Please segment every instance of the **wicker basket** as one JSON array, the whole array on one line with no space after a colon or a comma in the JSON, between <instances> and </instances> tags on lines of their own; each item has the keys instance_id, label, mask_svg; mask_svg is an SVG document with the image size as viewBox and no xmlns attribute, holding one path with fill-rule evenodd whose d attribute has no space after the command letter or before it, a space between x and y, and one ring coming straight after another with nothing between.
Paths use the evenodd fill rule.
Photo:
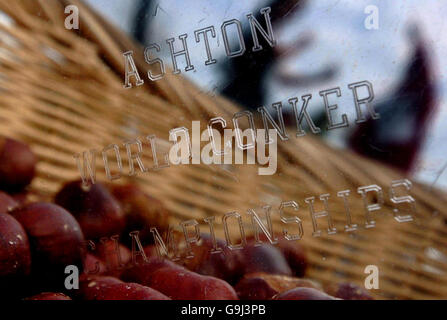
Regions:
<instances>
[{"instance_id":1,"label":"wicker basket","mask_svg":"<svg viewBox=\"0 0 447 320\"><path fill-rule=\"evenodd\" d=\"M2 94L0 101L0 119L1 133L28 142L40 158L38 173L30 189L40 197L51 197L63 182L80 177L72 154L95 148L99 150L111 143L120 143L125 139L155 134L161 141L167 139L169 130L179 126L190 127L191 120L201 120L203 127L211 117L222 116L228 121L239 108L223 98L206 94L180 76L167 74L163 80L155 82L146 80L144 85L127 90L123 89L123 52L133 50L139 71L147 68L142 57L143 50L80 1L15 0L1 0L0 7L12 20L11 24L0 24L2 44L0 54L0 86ZM380 272L380 289L371 292L379 298L422 299L447 298L447 228L444 220L447 216L447 196L441 192L414 182L411 194L416 200L417 216L414 222L400 223L393 219L392 205L388 199L376 217L376 228L365 229L363 202L355 190L362 185L377 184L387 191L392 180L404 178L399 172L349 152L332 149L311 135L278 143L278 172L273 176L258 176L256 166L241 165L228 167L200 165L174 166L134 176L148 193L163 200L173 213L172 225L182 220L216 216L217 232L223 236L220 216L231 211L239 211L243 216L248 209L267 204L272 206L275 227L280 233L282 228L277 210L281 201L295 200L300 204L299 217L303 220L304 236L301 241L308 251L311 265L308 276L324 283L350 281L363 285L365 265L378 265ZM329 208L339 233L312 237L312 224L304 198L331 193ZM354 221L361 227L353 234L344 232L345 216L343 200L336 196L337 191L351 189L350 206ZM64 28L64 7L68 4L76 4L80 11L80 30L69 31ZM98 165L98 179L105 179L104 168ZM149 152L144 159L149 164L152 160ZM325 222L321 218L320 228L325 229Z\"/></svg>"}]
</instances>

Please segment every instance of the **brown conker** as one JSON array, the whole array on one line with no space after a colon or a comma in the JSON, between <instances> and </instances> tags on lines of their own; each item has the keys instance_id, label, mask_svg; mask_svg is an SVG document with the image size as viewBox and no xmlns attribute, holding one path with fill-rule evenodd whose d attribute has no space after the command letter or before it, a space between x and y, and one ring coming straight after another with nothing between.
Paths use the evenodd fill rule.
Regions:
<instances>
[{"instance_id":1,"label":"brown conker","mask_svg":"<svg viewBox=\"0 0 447 320\"><path fill-rule=\"evenodd\" d=\"M321 289L321 286L317 283L315 281L282 275L274 275L263 273L246 274L238 283L235 287L235 289L240 299L245 300L267 300L280 293L298 287L305 287L317 289Z\"/></svg>"},{"instance_id":2,"label":"brown conker","mask_svg":"<svg viewBox=\"0 0 447 320\"><path fill-rule=\"evenodd\" d=\"M42 292L44 293L41 293L25 299L26 300L72 300L71 298L66 295L62 293L46 292Z\"/></svg>"},{"instance_id":3,"label":"brown conker","mask_svg":"<svg viewBox=\"0 0 447 320\"><path fill-rule=\"evenodd\" d=\"M335 297L340 298L346 300L374 300L367 290L353 283L347 282L339 283L334 284L334 283L325 286L325 292Z\"/></svg>"},{"instance_id":4,"label":"brown conker","mask_svg":"<svg viewBox=\"0 0 447 320\"><path fill-rule=\"evenodd\" d=\"M35 169L37 161L37 157L27 145L23 143L7 137L0 137L0 189L5 190L10 192L15 191L19 191L28 185L35 175Z\"/></svg>"},{"instance_id":5,"label":"brown conker","mask_svg":"<svg viewBox=\"0 0 447 320\"><path fill-rule=\"evenodd\" d=\"M4 277L19 276L27 275L30 273L31 259L30 247L27 234L20 223L12 216L4 213L0 213L0 280Z\"/></svg>"},{"instance_id":6,"label":"brown conker","mask_svg":"<svg viewBox=\"0 0 447 320\"><path fill-rule=\"evenodd\" d=\"M6 193L0 191L0 213L7 213L11 211L19 205L17 201L12 197Z\"/></svg>"},{"instance_id":7,"label":"brown conker","mask_svg":"<svg viewBox=\"0 0 447 320\"><path fill-rule=\"evenodd\" d=\"M273 298L276 300L336 300L338 299L325 293L319 290L312 288L299 287L280 293Z\"/></svg>"},{"instance_id":8,"label":"brown conker","mask_svg":"<svg viewBox=\"0 0 447 320\"><path fill-rule=\"evenodd\" d=\"M78 221L87 239L97 239L101 237L111 236L116 234L120 234L124 227L125 223L125 216L119 204L116 200L104 186L104 185L98 182L87 186L84 186L81 180L66 183L62 188L55 196L55 203L63 207L72 213Z\"/></svg>"},{"instance_id":9,"label":"brown conker","mask_svg":"<svg viewBox=\"0 0 447 320\"><path fill-rule=\"evenodd\" d=\"M15 209L11 213L20 223L26 231L30 242L33 268L44 269L50 269L54 267L65 266L79 263L81 256L81 244L83 241L83 235L80 227L77 221L70 213L60 206L50 203L31 203L22 207Z\"/></svg>"},{"instance_id":10,"label":"brown conker","mask_svg":"<svg viewBox=\"0 0 447 320\"><path fill-rule=\"evenodd\" d=\"M161 201L150 196L146 193L138 186L134 184L118 185L109 184L108 187L112 195L116 198L125 214L126 222L126 227L124 233L127 236L130 232L138 230L140 240L144 242L152 242L153 238L150 228L155 226L160 234L169 228L169 212ZM129 237L123 238L128 239Z\"/></svg>"}]
</instances>

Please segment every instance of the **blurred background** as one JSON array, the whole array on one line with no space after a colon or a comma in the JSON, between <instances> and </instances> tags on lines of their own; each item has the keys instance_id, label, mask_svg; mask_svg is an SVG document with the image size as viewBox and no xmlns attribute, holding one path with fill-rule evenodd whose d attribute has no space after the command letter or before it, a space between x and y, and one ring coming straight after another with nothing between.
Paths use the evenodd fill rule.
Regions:
<instances>
[{"instance_id":1,"label":"blurred background","mask_svg":"<svg viewBox=\"0 0 447 320\"><path fill-rule=\"evenodd\" d=\"M262 104L271 109L271 103L282 101L285 113L292 113L288 98L311 93L313 97L307 109L322 128L321 137L333 145L351 149L389 164L430 185L443 189L447 186L447 174L444 142L447 138L446 78L447 54L444 17L447 13L447 7L442 1L432 0L422 2L417 0L394 1L357 0L277 1L254 0L240 1L218 0L214 1L144 0L125 1L117 0L88 0L89 4L120 28L143 44L158 43L161 47L160 57L169 65L171 60L166 39L175 37L175 45L181 44L178 35L188 33L188 47L195 70L184 73L184 58L177 59L183 75L211 93L222 93L247 108L254 110ZM374 106L381 115L381 121L368 120L366 124L355 124L355 111L352 94L346 85L363 80L371 81L375 95ZM278 44L273 50L261 39L264 50L251 54L252 41L246 13L252 12L264 27L264 21L258 9L270 5L274 33ZM246 54L242 58L230 59L226 57L220 27L223 22L235 18L241 21L247 48ZM342 97L332 100L338 104L337 119L345 112L350 122L349 128L325 131L323 103L318 91L340 86ZM194 30L211 26L216 28L216 38L209 37L213 57L218 60L216 64L205 66L206 54L202 40L197 44L194 40ZM377 28L367 28L371 7L378 10Z\"/></svg>"}]
</instances>

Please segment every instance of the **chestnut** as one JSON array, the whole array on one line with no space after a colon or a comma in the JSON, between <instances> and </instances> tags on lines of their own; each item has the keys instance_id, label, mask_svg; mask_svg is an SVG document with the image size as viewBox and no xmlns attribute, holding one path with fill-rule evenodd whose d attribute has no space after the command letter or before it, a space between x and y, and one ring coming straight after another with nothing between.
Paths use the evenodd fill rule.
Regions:
<instances>
[{"instance_id":1,"label":"chestnut","mask_svg":"<svg viewBox=\"0 0 447 320\"><path fill-rule=\"evenodd\" d=\"M276 245L276 246L283 254L288 263L291 268L294 275L298 277L304 277L305 273L308 266L307 257L304 248L296 241L291 241L284 239L280 239Z\"/></svg>"},{"instance_id":2,"label":"chestnut","mask_svg":"<svg viewBox=\"0 0 447 320\"><path fill-rule=\"evenodd\" d=\"M60 293L48 292L44 292L42 293L41 293L25 299L26 300L72 300L72 299L64 294Z\"/></svg>"},{"instance_id":3,"label":"chestnut","mask_svg":"<svg viewBox=\"0 0 447 320\"><path fill-rule=\"evenodd\" d=\"M280 293L273 298L276 300L336 300L338 299L314 288L299 287Z\"/></svg>"},{"instance_id":4,"label":"chestnut","mask_svg":"<svg viewBox=\"0 0 447 320\"><path fill-rule=\"evenodd\" d=\"M353 283L343 282L344 283L331 284L325 287L325 292L335 297L340 298L346 300L374 300L367 290Z\"/></svg>"},{"instance_id":5,"label":"chestnut","mask_svg":"<svg viewBox=\"0 0 447 320\"><path fill-rule=\"evenodd\" d=\"M294 276L300 277L304 276L308 265L306 253L303 246L299 242L298 240L288 240L284 238L278 238L274 246L281 251L290 267ZM259 234L259 238L262 242L266 244L270 244L267 238L264 234ZM252 234L251 236L247 237L247 243L255 243L255 238Z\"/></svg>"},{"instance_id":6,"label":"chestnut","mask_svg":"<svg viewBox=\"0 0 447 320\"><path fill-rule=\"evenodd\" d=\"M6 277L27 275L30 273L31 259L30 247L27 235L21 224L12 216L4 213L0 213L0 279Z\"/></svg>"},{"instance_id":7,"label":"chestnut","mask_svg":"<svg viewBox=\"0 0 447 320\"><path fill-rule=\"evenodd\" d=\"M194 272L186 270L165 267L157 270L152 274L151 281L149 284L152 288L156 289L173 299L180 300L237 300L237 295L233 288L226 282L220 279L213 277L200 275Z\"/></svg>"},{"instance_id":8,"label":"chestnut","mask_svg":"<svg viewBox=\"0 0 447 320\"><path fill-rule=\"evenodd\" d=\"M133 264L128 268L121 274L120 279L126 282L134 282L146 285L150 282L150 279L154 271L166 267L170 267L172 268L177 267L183 269L182 267L167 259L156 256L148 257L147 261L137 260L137 264Z\"/></svg>"},{"instance_id":9,"label":"chestnut","mask_svg":"<svg viewBox=\"0 0 447 320\"><path fill-rule=\"evenodd\" d=\"M321 289L321 286L316 282L306 279L301 279L293 277L281 275L274 275L263 273L246 274L238 283L235 288L239 298L243 300L266 300L271 298L279 293L298 287L305 287L317 289Z\"/></svg>"},{"instance_id":10,"label":"chestnut","mask_svg":"<svg viewBox=\"0 0 447 320\"><path fill-rule=\"evenodd\" d=\"M104 262L100 259L94 255L90 253L86 253L84 257L83 258L83 270L84 274L91 275L100 275L106 273L107 269L107 268Z\"/></svg>"},{"instance_id":11,"label":"chestnut","mask_svg":"<svg viewBox=\"0 0 447 320\"><path fill-rule=\"evenodd\" d=\"M171 300L170 298L156 290L136 283L116 283L101 287L100 293L96 295L95 300Z\"/></svg>"},{"instance_id":12,"label":"chestnut","mask_svg":"<svg viewBox=\"0 0 447 320\"><path fill-rule=\"evenodd\" d=\"M158 253L157 254L157 249L155 245L151 244L144 247L144 252L147 258L156 257L157 257ZM144 262L143 261L141 257L141 256L138 257L141 259L137 259L137 262L140 261Z\"/></svg>"},{"instance_id":13,"label":"chestnut","mask_svg":"<svg viewBox=\"0 0 447 320\"><path fill-rule=\"evenodd\" d=\"M33 193L32 192L25 189L19 192L9 194L17 203L20 206L33 202L44 202L48 200L50 199L44 199L44 197L40 197L40 195Z\"/></svg>"},{"instance_id":14,"label":"chestnut","mask_svg":"<svg viewBox=\"0 0 447 320\"><path fill-rule=\"evenodd\" d=\"M35 174L35 169L37 161L37 157L27 145L23 143L7 137L0 137L0 189L5 190L10 192L15 191L20 191L30 183Z\"/></svg>"},{"instance_id":15,"label":"chestnut","mask_svg":"<svg viewBox=\"0 0 447 320\"><path fill-rule=\"evenodd\" d=\"M21 224L27 233L30 242L33 265L33 269L50 269L79 263L81 256L81 244L83 241L83 235L79 225L75 218L67 211L63 208L55 204L43 203L32 203L16 209L10 212Z\"/></svg>"},{"instance_id":16,"label":"chestnut","mask_svg":"<svg viewBox=\"0 0 447 320\"><path fill-rule=\"evenodd\" d=\"M112 195L116 198L125 214L126 220L126 227L124 233L126 236L133 231L138 230L140 240L144 242L152 242L153 238L150 228L155 226L160 233L161 233L167 230L169 226L169 212L160 200L154 198L145 193L140 187L134 184L118 185L109 184L108 187ZM130 239L128 236L124 239Z\"/></svg>"},{"instance_id":17,"label":"chestnut","mask_svg":"<svg viewBox=\"0 0 447 320\"><path fill-rule=\"evenodd\" d=\"M79 222L86 238L89 239L97 239L101 237L111 236L115 234L120 234L124 227L125 221L125 216L119 204L106 188L99 182L88 186L84 186L81 180L66 183L55 197L55 203L63 207L72 213Z\"/></svg>"},{"instance_id":18,"label":"chestnut","mask_svg":"<svg viewBox=\"0 0 447 320\"><path fill-rule=\"evenodd\" d=\"M230 300L236 300L237 296L233 288L226 282L220 279L214 277L201 275L188 270L183 267L168 260L155 257L156 258L149 258L147 263L132 268L125 271L121 279L128 281L133 281L150 287L163 293L172 299L181 300L219 300L223 299Z\"/></svg>"},{"instance_id":19,"label":"chestnut","mask_svg":"<svg viewBox=\"0 0 447 320\"><path fill-rule=\"evenodd\" d=\"M125 283L117 278L110 276L86 275L85 274L80 277L80 285L79 296L86 300L170 300L170 299L158 291L142 285L134 283Z\"/></svg>"},{"instance_id":20,"label":"chestnut","mask_svg":"<svg viewBox=\"0 0 447 320\"><path fill-rule=\"evenodd\" d=\"M125 266L126 267L131 261L132 255L130 250L125 246L110 238L103 238L97 246L96 254L99 259L105 264L106 268L106 273L109 275L119 276Z\"/></svg>"},{"instance_id":21,"label":"chestnut","mask_svg":"<svg viewBox=\"0 0 447 320\"><path fill-rule=\"evenodd\" d=\"M242 256L241 267L243 274L261 272L272 274L279 274L291 276L292 272L284 256L280 250L271 244L263 243L258 245L254 243L247 243L241 251Z\"/></svg>"},{"instance_id":22,"label":"chestnut","mask_svg":"<svg viewBox=\"0 0 447 320\"><path fill-rule=\"evenodd\" d=\"M5 193L0 191L0 213L7 213L15 208L19 205L17 201L12 197L9 195Z\"/></svg>"},{"instance_id":23,"label":"chestnut","mask_svg":"<svg viewBox=\"0 0 447 320\"><path fill-rule=\"evenodd\" d=\"M216 277L227 281L231 283L241 276L240 271L240 266L241 256L239 250L233 251L226 247L226 242L220 239L216 239L216 243L217 247L220 252L212 252L213 248L213 242L211 236L208 234L201 234L200 239L197 243L191 246L191 249L194 255L194 258L182 258L183 266L192 271L205 275Z\"/></svg>"},{"instance_id":24,"label":"chestnut","mask_svg":"<svg viewBox=\"0 0 447 320\"><path fill-rule=\"evenodd\" d=\"M97 300L98 296L102 293L103 288L113 284L122 283L124 282L117 278L110 276L92 275L82 274L79 279L79 289L76 294L81 298L87 300Z\"/></svg>"}]
</instances>

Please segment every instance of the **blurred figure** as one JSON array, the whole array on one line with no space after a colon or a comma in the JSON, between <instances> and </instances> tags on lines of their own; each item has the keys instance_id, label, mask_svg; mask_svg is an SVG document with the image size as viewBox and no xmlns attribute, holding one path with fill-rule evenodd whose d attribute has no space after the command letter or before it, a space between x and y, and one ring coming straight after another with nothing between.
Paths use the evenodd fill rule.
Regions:
<instances>
[{"instance_id":1,"label":"blurred figure","mask_svg":"<svg viewBox=\"0 0 447 320\"><path fill-rule=\"evenodd\" d=\"M256 109L265 103L265 79L269 68L278 63L279 60L306 48L312 41L312 36L308 34L298 39L291 45L287 47L281 47L279 44L272 48L260 35L258 37L263 49L257 52L252 52L251 48L253 44L251 31L249 25L243 30L243 35L246 42L247 51L242 56L229 59L223 67L226 77L226 85L221 91L225 96L250 109ZM301 11L305 5L307 1L303 0L273 0L263 6L272 8L270 14L273 31L278 24L286 19L289 14ZM330 77L333 70L324 70L321 74L306 76L300 76L288 74L284 74L280 75L280 79L286 84L294 84L313 81L317 81L322 77ZM257 9L253 17L265 28L265 18Z\"/></svg>"},{"instance_id":2,"label":"blurred figure","mask_svg":"<svg viewBox=\"0 0 447 320\"><path fill-rule=\"evenodd\" d=\"M156 8L157 4L154 0L139 0L136 7L134 16L135 16L134 20L134 24L132 27L132 34L135 39L142 44L147 43L149 39L146 38L147 31L147 27L149 26L151 19L155 14L151 13L158 9Z\"/></svg>"},{"instance_id":3,"label":"blurred figure","mask_svg":"<svg viewBox=\"0 0 447 320\"><path fill-rule=\"evenodd\" d=\"M436 108L435 100L436 96L434 79L432 74L430 57L427 52L426 44L417 28L413 27L410 32L410 39L414 46L412 58L400 86L388 100L375 106L376 112L380 114L380 119L376 120L369 118L365 123L359 124L349 140L350 146L359 153L386 163L407 173L413 169L419 152L423 144L429 125L429 121Z\"/></svg>"}]
</instances>

